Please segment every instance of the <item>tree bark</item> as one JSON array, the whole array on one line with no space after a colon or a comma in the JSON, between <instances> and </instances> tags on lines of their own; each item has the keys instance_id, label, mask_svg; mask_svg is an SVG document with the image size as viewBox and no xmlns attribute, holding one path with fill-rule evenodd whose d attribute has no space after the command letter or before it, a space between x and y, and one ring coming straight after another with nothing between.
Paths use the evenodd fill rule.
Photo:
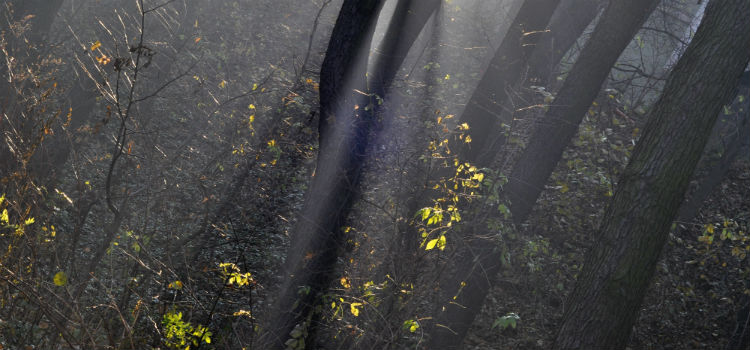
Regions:
<instances>
[{"instance_id":1,"label":"tree bark","mask_svg":"<svg viewBox=\"0 0 750 350\"><path fill-rule=\"evenodd\" d=\"M716 137L716 142L724 145L721 155L718 159L712 159L708 152L704 152L703 159L699 162L698 169L706 169L705 173L697 179L698 182L691 194L681 204L675 221L684 223L692 221L697 215L704 202L727 177L735 160L739 157L743 149L743 143L750 139L750 117L747 113L747 100L741 103L735 98L735 103L729 108L736 114L728 118L722 115L718 117L730 122L734 130L725 140L722 136L720 129L723 123L717 122L712 133Z\"/></svg>"},{"instance_id":2,"label":"tree bark","mask_svg":"<svg viewBox=\"0 0 750 350\"><path fill-rule=\"evenodd\" d=\"M507 109L508 94L518 82L526 66L527 60L546 28L560 0L526 0L521 6L512 23L496 52L461 116L461 122L469 124L472 141L468 147L461 147L460 159L484 168L494 156L484 151L491 137L501 134L502 124L510 125L510 120L500 120L502 109ZM505 142L494 140L500 144ZM464 143L459 141L459 145Z\"/></svg>"},{"instance_id":3,"label":"tree bark","mask_svg":"<svg viewBox=\"0 0 750 350\"><path fill-rule=\"evenodd\" d=\"M506 195L509 200L514 222L520 224L525 220L567 145L578 130L578 126L597 95L611 68L648 16L658 4L659 0L612 0L602 16L593 33L570 72L553 103L539 123L522 155L515 165L505 189Z\"/></svg>"},{"instance_id":4,"label":"tree bark","mask_svg":"<svg viewBox=\"0 0 750 350\"><path fill-rule=\"evenodd\" d=\"M345 0L333 30L321 69L320 86L320 111L319 132L320 147L316 171L307 194L301 214L294 229L291 244L285 264L284 277L276 307L272 309L261 344L268 349L302 348L315 345L315 329L318 323L314 308L333 279L333 273L344 238L342 228L349 213L358 189L372 121L371 115L366 110L367 96L353 93L355 89L366 92L364 81L370 44L378 15L383 4L383 0ZM296 325L299 332L291 334Z\"/></svg>"},{"instance_id":5,"label":"tree bark","mask_svg":"<svg viewBox=\"0 0 750 350\"><path fill-rule=\"evenodd\" d=\"M529 59L528 81L533 85L548 87L552 73L558 64L584 31L601 11L607 0L563 0L551 18L548 32L543 35Z\"/></svg>"},{"instance_id":6,"label":"tree bark","mask_svg":"<svg viewBox=\"0 0 750 350\"><path fill-rule=\"evenodd\" d=\"M437 10L440 5L440 0L399 0L393 15L390 21L381 45L372 55L376 63L369 75L370 90L381 98L386 96L398 71L414 43L429 19Z\"/></svg>"},{"instance_id":7,"label":"tree bark","mask_svg":"<svg viewBox=\"0 0 750 350\"><path fill-rule=\"evenodd\" d=\"M633 156L620 179L614 198L606 210L594 245L587 254L583 268L575 287L568 299L562 323L556 339L555 349L620 349L625 348L644 295L691 176L722 105L735 95L738 81L750 57L750 16L750 0L712 0L707 7L705 17L689 47L670 75L663 93L650 115L643 135L633 152Z\"/></svg>"},{"instance_id":8,"label":"tree bark","mask_svg":"<svg viewBox=\"0 0 750 350\"><path fill-rule=\"evenodd\" d=\"M469 124L472 141L466 148L461 140L456 141L460 160L469 162L481 168L489 166L495 154L489 150L492 143L499 145L505 144L502 129L503 124L509 125L512 111L508 105L510 92L518 89L523 82L528 60L536 50L536 45L545 32L549 21L558 6L559 1L540 0L528 0L523 3L501 43L462 115L461 121ZM455 349L460 347L474 319L480 310L500 263L494 242L488 242L484 239L475 239L465 256L455 259L459 262L454 275L446 277L441 284L443 289L442 300L454 300L438 312L428 348ZM470 226L462 231L471 233L463 236L474 236L474 229L481 227L481 223Z\"/></svg>"}]
</instances>

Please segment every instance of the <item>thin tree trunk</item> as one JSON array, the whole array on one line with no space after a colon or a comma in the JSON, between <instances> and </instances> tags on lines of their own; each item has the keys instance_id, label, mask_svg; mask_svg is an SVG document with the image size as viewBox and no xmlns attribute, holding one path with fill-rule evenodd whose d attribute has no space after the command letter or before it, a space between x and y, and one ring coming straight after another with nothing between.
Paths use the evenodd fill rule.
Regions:
<instances>
[{"instance_id":1,"label":"thin tree trunk","mask_svg":"<svg viewBox=\"0 0 750 350\"><path fill-rule=\"evenodd\" d=\"M548 30L542 36L528 60L527 71L520 81L513 86L513 90L508 92L514 94L514 98L507 102L508 108L498 109L500 114L500 120L507 121L523 119L527 116L539 113L539 109L532 106L541 104L533 102L538 98L538 94L530 87L539 86L551 92L555 81L553 75L564 56L601 11L606 0L563 0L559 5L552 16ZM483 151L490 158L502 151L506 141L505 133L499 131L488 142Z\"/></svg>"},{"instance_id":2,"label":"thin tree trunk","mask_svg":"<svg viewBox=\"0 0 750 350\"><path fill-rule=\"evenodd\" d=\"M602 16L596 28L567 77L552 105L536 127L531 139L514 168L505 189L506 195L509 199L514 222L518 224L524 222L541 192L548 178L561 157L565 148L578 130L580 122L597 95L611 68L643 23L659 2L658 0L612 0Z\"/></svg>"},{"instance_id":3,"label":"thin tree trunk","mask_svg":"<svg viewBox=\"0 0 750 350\"><path fill-rule=\"evenodd\" d=\"M273 309L261 345L268 349L302 348L315 345L315 330L319 323L314 308L330 284L344 237L342 228L358 191L372 119L365 107L369 99L362 95L351 93L355 89L365 91L364 80L370 44L377 18L384 1L378 0L346 0L342 6L332 34L321 70L320 85L320 111L319 132L320 148L316 171L307 194L301 214L295 227L285 266L284 279L277 304ZM291 333L296 325L298 332Z\"/></svg>"},{"instance_id":4,"label":"thin tree trunk","mask_svg":"<svg viewBox=\"0 0 750 350\"><path fill-rule=\"evenodd\" d=\"M556 339L555 349L622 349L626 346L646 290L652 277L660 254L692 174L722 105L735 95L738 81L750 57L750 0L712 0L707 7L705 17L692 42L670 75L662 95L650 115L643 135L633 152L633 156L620 179L614 198L606 210L594 245L587 254L583 268L575 287L566 304L563 320Z\"/></svg>"},{"instance_id":5,"label":"thin tree trunk","mask_svg":"<svg viewBox=\"0 0 750 350\"><path fill-rule=\"evenodd\" d=\"M507 109L508 93L516 87L526 67L527 60L546 28L560 0L526 0L521 6L513 21L461 116L461 123L468 123L472 140L468 147L464 147L460 155L461 160L483 167L495 156L484 151L491 137L499 134L503 124L510 125L510 120L500 120L502 109ZM494 140L500 144L505 142ZM464 143L460 140L458 144Z\"/></svg>"},{"instance_id":6,"label":"thin tree trunk","mask_svg":"<svg viewBox=\"0 0 750 350\"><path fill-rule=\"evenodd\" d=\"M743 149L743 143L750 138L750 116L747 111L748 102L746 101L741 104L737 98L731 110L740 109L734 113L743 113L734 115L730 120L734 118L735 131L726 139L722 139L720 131L715 129L720 128L723 123L717 122L713 133L724 145L721 157L717 160L710 159L710 155L704 152L703 159L698 165L698 169L705 168L709 170L698 179L698 183L691 195L685 199L680 207L676 220L678 222L690 222L695 218L706 199L713 192L715 188L725 180L734 162L740 154Z\"/></svg>"},{"instance_id":7,"label":"thin tree trunk","mask_svg":"<svg viewBox=\"0 0 750 350\"><path fill-rule=\"evenodd\" d=\"M373 61L377 62L369 74L370 90L381 98L386 96L398 71L414 43L429 19L437 10L441 4L440 0L399 0L380 46L373 54Z\"/></svg>"},{"instance_id":8,"label":"thin tree trunk","mask_svg":"<svg viewBox=\"0 0 750 350\"><path fill-rule=\"evenodd\" d=\"M550 21L549 32L544 34L529 59L528 81L533 85L542 86L548 86L551 79L552 72L572 46L581 36L584 31L601 11L607 0L562 0Z\"/></svg>"},{"instance_id":9,"label":"thin tree trunk","mask_svg":"<svg viewBox=\"0 0 750 350\"><path fill-rule=\"evenodd\" d=\"M460 121L468 123L472 140L468 147L460 148L459 159L483 167L488 166L495 154L487 151L493 142L497 144L505 144L502 128L503 124L509 125L512 112L508 105L509 93L518 89L524 80L523 74L527 69L527 63L558 5L560 1L538 0L528 0L523 3L478 86L469 101ZM443 299L456 299L444 307L437 315L437 321L431 331L432 337L427 348L455 349L460 347L474 319L480 310L490 286L492 277L496 274L500 261L487 262L487 265L477 264L476 260L497 256L495 243L480 239L481 243L477 244L472 243L466 256L457 259L459 263L456 269L456 274L444 278L443 287ZM473 225L462 231L472 232L480 225ZM461 289L460 300L456 294ZM476 265L483 267L475 270Z\"/></svg>"}]
</instances>

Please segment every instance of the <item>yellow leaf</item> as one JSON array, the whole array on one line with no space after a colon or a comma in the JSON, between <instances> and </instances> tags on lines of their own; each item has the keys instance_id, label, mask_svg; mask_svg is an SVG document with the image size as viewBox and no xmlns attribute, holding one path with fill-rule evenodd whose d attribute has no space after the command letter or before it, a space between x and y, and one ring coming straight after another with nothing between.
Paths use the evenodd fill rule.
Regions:
<instances>
[{"instance_id":1,"label":"yellow leaf","mask_svg":"<svg viewBox=\"0 0 750 350\"><path fill-rule=\"evenodd\" d=\"M258 88L258 84L253 84L252 90L254 91Z\"/></svg>"},{"instance_id":2,"label":"yellow leaf","mask_svg":"<svg viewBox=\"0 0 750 350\"><path fill-rule=\"evenodd\" d=\"M357 307L362 305L362 303L351 303L350 306L350 312L356 317L358 317L360 311Z\"/></svg>"},{"instance_id":3,"label":"yellow leaf","mask_svg":"<svg viewBox=\"0 0 750 350\"><path fill-rule=\"evenodd\" d=\"M252 317L251 314L251 312L246 310L240 310L238 311L233 313L233 316L243 316Z\"/></svg>"},{"instance_id":4,"label":"yellow leaf","mask_svg":"<svg viewBox=\"0 0 750 350\"><path fill-rule=\"evenodd\" d=\"M256 109L256 106L253 104L249 104L248 107L248 109Z\"/></svg>"},{"instance_id":5,"label":"yellow leaf","mask_svg":"<svg viewBox=\"0 0 750 350\"><path fill-rule=\"evenodd\" d=\"M427 244L425 248L425 250L429 250L427 251L434 249L437 244L439 239L435 238L437 239L433 239L427 242Z\"/></svg>"},{"instance_id":6,"label":"yellow leaf","mask_svg":"<svg viewBox=\"0 0 750 350\"><path fill-rule=\"evenodd\" d=\"M445 235L443 235L439 237L437 244L438 249L442 251L445 249L446 245L446 239Z\"/></svg>"},{"instance_id":7,"label":"yellow leaf","mask_svg":"<svg viewBox=\"0 0 750 350\"><path fill-rule=\"evenodd\" d=\"M90 48L91 51L93 51L102 46L101 42L97 40Z\"/></svg>"},{"instance_id":8,"label":"yellow leaf","mask_svg":"<svg viewBox=\"0 0 750 350\"><path fill-rule=\"evenodd\" d=\"M340 283L342 286L343 287L347 289L351 288L351 285L349 279L346 277L341 277L340 279Z\"/></svg>"},{"instance_id":9,"label":"yellow leaf","mask_svg":"<svg viewBox=\"0 0 750 350\"><path fill-rule=\"evenodd\" d=\"M168 288L177 290L181 290L183 288L183 284L181 281L177 280L173 282L171 282L168 286Z\"/></svg>"},{"instance_id":10,"label":"yellow leaf","mask_svg":"<svg viewBox=\"0 0 750 350\"><path fill-rule=\"evenodd\" d=\"M714 232L714 228L713 224L708 224L710 225L706 225L706 230L709 234L713 234Z\"/></svg>"},{"instance_id":11,"label":"yellow leaf","mask_svg":"<svg viewBox=\"0 0 750 350\"><path fill-rule=\"evenodd\" d=\"M3 209L2 213L0 215L0 223L7 225L9 224L9 218L7 209Z\"/></svg>"},{"instance_id":12,"label":"yellow leaf","mask_svg":"<svg viewBox=\"0 0 750 350\"><path fill-rule=\"evenodd\" d=\"M53 279L53 283L57 286L64 286L68 283L68 279L66 274L62 271L58 271L54 276Z\"/></svg>"},{"instance_id":13,"label":"yellow leaf","mask_svg":"<svg viewBox=\"0 0 750 350\"><path fill-rule=\"evenodd\" d=\"M223 89L224 88L226 87L227 82L224 80L222 80L219 84L218 86Z\"/></svg>"},{"instance_id":14,"label":"yellow leaf","mask_svg":"<svg viewBox=\"0 0 750 350\"><path fill-rule=\"evenodd\" d=\"M25 219L24 225L28 226L29 225L33 224L35 221L34 217L30 218L26 220Z\"/></svg>"}]
</instances>

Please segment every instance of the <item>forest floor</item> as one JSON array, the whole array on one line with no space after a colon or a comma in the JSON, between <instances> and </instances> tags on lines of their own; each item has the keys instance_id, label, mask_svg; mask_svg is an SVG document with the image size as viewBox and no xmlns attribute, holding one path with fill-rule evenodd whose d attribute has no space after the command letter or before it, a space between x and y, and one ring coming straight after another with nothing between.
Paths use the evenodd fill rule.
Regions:
<instances>
[{"instance_id":1,"label":"forest floor","mask_svg":"<svg viewBox=\"0 0 750 350\"><path fill-rule=\"evenodd\" d=\"M698 217L689 223L680 223L671 234L631 336L629 349L723 349L733 333L738 312L748 301L750 296L747 230L750 219L750 161L744 160L735 163L728 176L704 203ZM467 338L467 349L549 349L563 312L566 295L572 288L590 237L584 232L570 231L571 227L593 230L591 225L567 225L558 220L556 227L545 227L549 220L543 217L544 213L559 211L554 206L564 194L558 192L545 194L549 197L537 211L524 235L526 242L541 242L547 248L531 254L528 249L519 252L526 264L513 264L502 273ZM519 318L516 329L510 326L503 329L498 320L514 312ZM540 237L568 237L546 241ZM710 244L707 237L715 238ZM581 211L578 216L589 214Z\"/></svg>"},{"instance_id":2,"label":"forest floor","mask_svg":"<svg viewBox=\"0 0 750 350\"><path fill-rule=\"evenodd\" d=\"M746 159L734 163L728 175L704 202L699 214L693 221L676 224L664 249L652 283L646 295L630 340L629 349L723 349L734 332L738 311L750 301L750 280L748 227L750 223L750 162ZM575 191L567 192L567 186L548 186L523 233L512 242L514 256L511 264L505 267L466 339L467 349L477 350L498 349L547 349L551 345L563 313L566 296L573 287L585 253L592 241L605 200L594 182L581 181ZM562 163L550 183L565 177L570 181L570 171ZM569 159L582 155L582 147L576 147L565 153ZM516 328L504 321L518 316ZM583 159L588 165L596 161Z\"/></svg>"}]
</instances>

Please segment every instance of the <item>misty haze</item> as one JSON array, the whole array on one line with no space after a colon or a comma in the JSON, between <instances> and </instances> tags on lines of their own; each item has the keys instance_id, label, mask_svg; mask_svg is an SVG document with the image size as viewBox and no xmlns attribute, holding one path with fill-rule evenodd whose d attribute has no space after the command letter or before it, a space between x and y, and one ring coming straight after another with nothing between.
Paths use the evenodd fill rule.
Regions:
<instances>
[{"instance_id":1,"label":"misty haze","mask_svg":"<svg viewBox=\"0 0 750 350\"><path fill-rule=\"evenodd\" d=\"M3 0L0 5L0 349L221 350L289 350L701 349L750 350L750 0Z\"/></svg>"}]
</instances>

